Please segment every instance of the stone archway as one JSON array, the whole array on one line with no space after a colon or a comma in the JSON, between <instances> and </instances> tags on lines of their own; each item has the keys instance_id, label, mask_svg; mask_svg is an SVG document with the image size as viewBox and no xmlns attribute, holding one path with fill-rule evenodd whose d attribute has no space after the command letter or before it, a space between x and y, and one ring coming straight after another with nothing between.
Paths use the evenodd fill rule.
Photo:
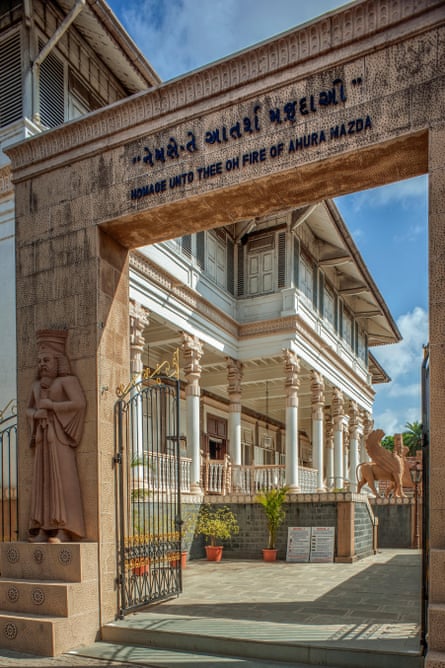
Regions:
<instances>
[{"instance_id":1,"label":"stone archway","mask_svg":"<svg viewBox=\"0 0 445 668\"><path fill-rule=\"evenodd\" d=\"M40 328L65 327L70 330L71 356L88 398L87 425L79 460L83 480L88 538L97 542L101 564L100 623L114 618L114 548L112 460L114 389L128 373L128 249L241 219L245 219L421 174L429 173L431 422L430 527L431 564L430 599L430 648L443 650L443 635L439 604L445 602L440 583L445 558L443 474L445 460L441 446L441 415L443 399L445 313L443 308L444 244L441 220L443 213L445 121L443 83L445 15L441 0L413 3L364 0L244 52L10 149L16 194L17 248L18 396L22 415L34 370L34 332ZM28 489L31 474L25 453L28 432L22 418L19 423L21 489ZM19 511L24 520L28 503L24 493Z\"/></svg>"}]
</instances>

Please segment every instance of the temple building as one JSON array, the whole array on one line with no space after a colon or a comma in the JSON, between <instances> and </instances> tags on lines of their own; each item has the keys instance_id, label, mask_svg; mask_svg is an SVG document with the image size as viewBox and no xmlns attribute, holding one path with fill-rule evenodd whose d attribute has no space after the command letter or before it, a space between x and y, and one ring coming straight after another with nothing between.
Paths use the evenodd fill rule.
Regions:
<instances>
[{"instance_id":1,"label":"temple building","mask_svg":"<svg viewBox=\"0 0 445 668\"><path fill-rule=\"evenodd\" d=\"M132 252L130 263L132 370L156 366L180 348L183 387L181 406L182 455L191 462L184 474L196 485L205 460L216 471L209 485L221 490L223 469L246 466L257 487L269 476L296 489L311 491L354 486L356 464L365 457L363 439L372 424L373 384L389 380L371 351L378 345L396 342L401 338L389 311L333 201L324 201L283 211L277 215L227 224L217 229L181 236L181 223L177 223L177 238ZM2 2L0 21L0 148L57 126L158 84L159 78L104 2L13 2ZM15 402L15 321L14 196L9 171L9 159L0 152L0 252L2 332L0 410Z\"/></svg>"}]
</instances>

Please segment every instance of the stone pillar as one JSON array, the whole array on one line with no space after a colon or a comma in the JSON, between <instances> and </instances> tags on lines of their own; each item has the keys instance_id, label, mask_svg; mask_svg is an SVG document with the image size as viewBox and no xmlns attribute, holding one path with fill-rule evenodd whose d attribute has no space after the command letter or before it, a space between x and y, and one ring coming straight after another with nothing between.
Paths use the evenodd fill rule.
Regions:
<instances>
[{"instance_id":1,"label":"stone pillar","mask_svg":"<svg viewBox=\"0 0 445 668\"><path fill-rule=\"evenodd\" d=\"M148 311L143 306L130 299L129 310L130 336L130 371L133 382L137 382L142 379L143 367L143 362L142 357L145 341L143 334L144 329L149 324ZM137 483L138 489L146 485L148 477L144 475L143 464L144 445L143 442L143 417L142 398L135 387L131 391L133 397L135 419L132 420L132 424L133 432L132 436L133 450L132 455L137 457L140 462L140 464L133 473L133 483Z\"/></svg>"},{"instance_id":2,"label":"stone pillar","mask_svg":"<svg viewBox=\"0 0 445 668\"><path fill-rule=\"evenodd\" d=\"M332 489L335 485L334 480L335 480L334 473L334 449L333 426L331 411L330 409L325 409L325 422L326 444L326 484L328 489Z\"/></svg>"},{"instance_id":3,"label":"stone pillar","mask_svg":"<svg viewBox=\"0 0 445 668\"><path fill-rule=\"evenodd\" d=\"M332 403L333 432L334 444L334 487L340 490L343 486L344 480L344 463L343 440L344 410L344 405L343 394L338 388L334 388L333 392Z\"/></svg>"},{"instance_id":4,"label":"stone pillar","mask_svg":"<svg viewBox=\"0 0 445 668\"><path fill-rule=\"evenodd\" d=\"M322 492L326 491L324 480L324 474L323 425L325 396L324 391L324 381L322 375L318 372L312 369L311 376L312 380L311 385L312 417L312 454L313 466L317 471L317 492Z\"/></svg>"},{"instance_id":5,"label":"stone pillar","mask_svg":"<svg viewBox=\"0 0 445 668\"><path fill-rule=\"evenodd\" d=\"M228 392L230 402L229 413L229 453L233 464L240 466L242 462L241 449L241 383L243 374L242 370L243 366L241 362L227 356Z\"/></svg>"},{"instance_id":6,"label":"stone pillar","mask_svg":"<svg viewBox=\"0 0 445 668\"><path fill-rule=\"evenodd\" d=\"M202 342L195 336L183 333L183 341L182 346L184 357L184 371L187 383L186 388L187 444L187 448L192 459L191 470L191 493L202 493L200 480L201 474L200 431L200 387L199 383L201 372L200 359L203 353Z\"/></svg>"},{"instance_id":7,"label":"stone pillar","mask_svg":"<svg viewBox=\"0 0 445 668\"><path fill-rule=\"evenodd\" d=\"M300 491L299 484L299 454L298 431L298 391L300 383L299 375L300 367L300 362L298 356L292 351L287 348L284 352L284 356L286 400L286 484L292 494Z\"/></svg>"},{"instance_id":8,"label":"stone pillar","mask_svg":"<svg viewBox=\"0 0 445 668\"><path fill-rule=\"evenodd\" d=\"M357 492L357 468L360 462L359 451L360 438L363 432L363 426L361 422L360 415L356 402L350 400L349 411L350 420L349 425L350 453L350 488L352 492Z\"/></svg>"}]
</instances>

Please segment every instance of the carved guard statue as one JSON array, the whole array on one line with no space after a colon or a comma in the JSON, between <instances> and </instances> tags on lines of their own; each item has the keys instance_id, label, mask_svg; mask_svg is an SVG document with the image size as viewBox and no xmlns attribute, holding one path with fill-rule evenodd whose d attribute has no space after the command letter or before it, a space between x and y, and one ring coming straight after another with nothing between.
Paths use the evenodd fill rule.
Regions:
<instances>
[{"instance_id":1,"label":"carved guard statue","mask_svg":"<svg viewBox=\"0 0 445 668\"><path fill-rule=\"evenodd\" d=\"M33 384L27 414L31 429L31 447L34 452L34 461L31 497L30 530L30 541L59 543L79 539L85 536L85 531L79 479L76 460L76 449L80 442L83 430L86 406L85 397L77 377L71 374L69 362L65 352L67 330L39 330L37 334L38 356L38 379Z\"/></svg>"}]
</instances>

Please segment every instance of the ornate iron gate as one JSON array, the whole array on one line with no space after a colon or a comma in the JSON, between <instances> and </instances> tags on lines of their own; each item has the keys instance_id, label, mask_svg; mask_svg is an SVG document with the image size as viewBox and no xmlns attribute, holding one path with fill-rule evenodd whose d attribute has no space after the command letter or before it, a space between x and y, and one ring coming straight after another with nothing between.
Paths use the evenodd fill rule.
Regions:
<instances>
[{"instance_id":1,"label":"ornate iron gate","mask_svg":"<svg viewBox=\"0 0 445 668\"><path fill-rule=\"evenodd\" d=\"M3 410L0 410L0 471L1 503L0 526L0 542L15 541L18 539L18 529L17 494L18 486L17 473L18 469L17 454L17 419L15 403L11 400Z\"/></svg>"},{"instance_id":2,"label":"ornate iron gate","mask_svg":"<svg viewBox=\"0 0 445 668\"><path fill-rule=\"evenodd\" d=\"M172 368L166 362L153 373L145 372L141 381L129 383L127 387L118 389L118 399L115 409L116 441L117 445L115 458L118 490L118 520L119 524L118 549L119 613L121 617L129 611L179 594L182 590L181 563L181 531L179 433L179 399L178 350L175 355Z\"/></svg>"}]
</instances>

